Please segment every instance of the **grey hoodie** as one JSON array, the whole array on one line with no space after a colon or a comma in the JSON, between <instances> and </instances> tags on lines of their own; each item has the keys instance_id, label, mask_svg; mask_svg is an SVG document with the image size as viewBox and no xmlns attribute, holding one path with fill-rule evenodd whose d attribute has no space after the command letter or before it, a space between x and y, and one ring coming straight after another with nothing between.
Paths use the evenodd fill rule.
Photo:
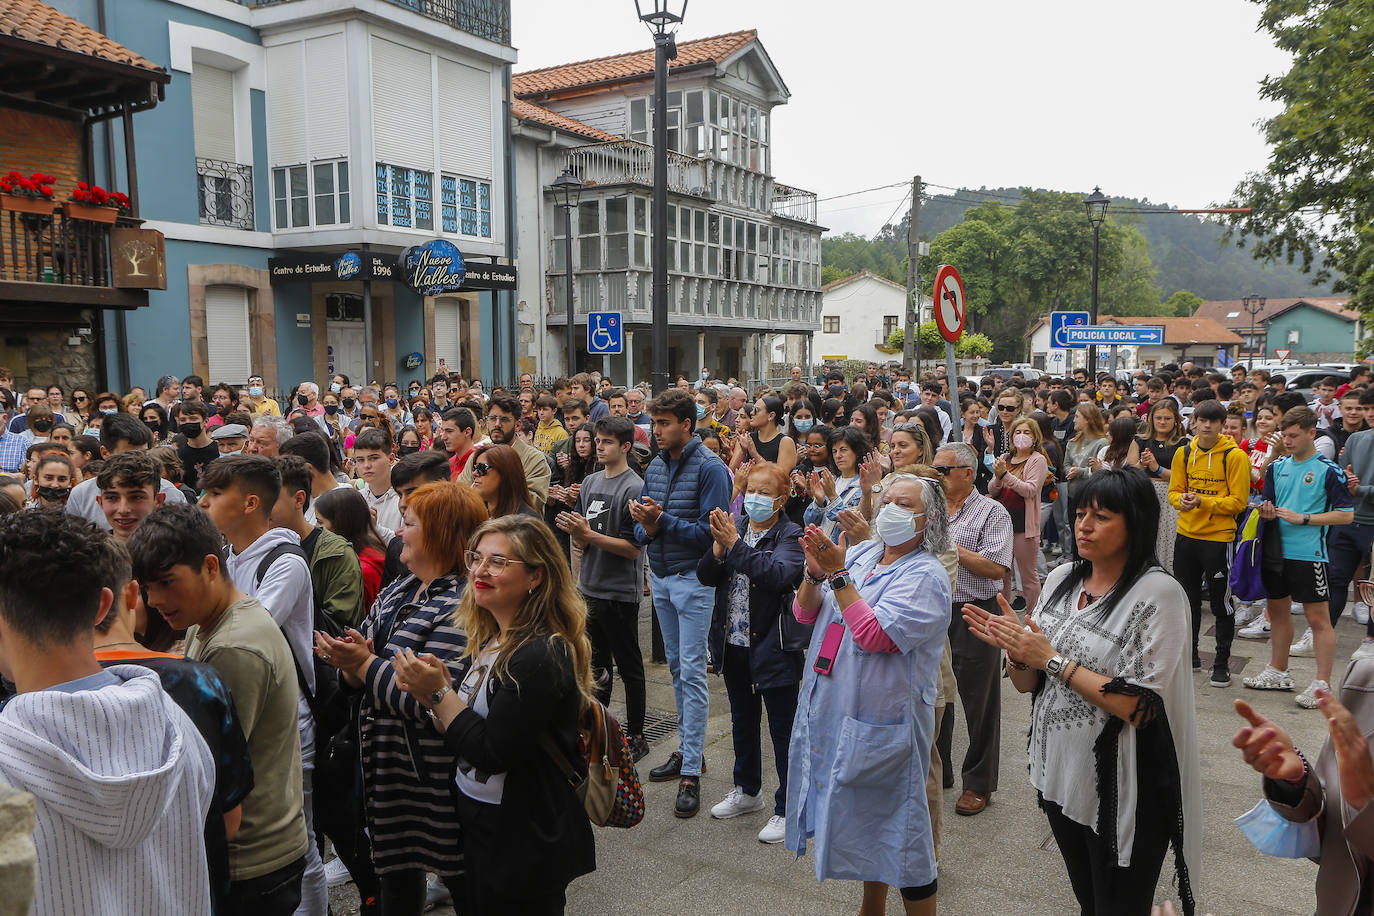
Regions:
<instances>
[{"instance_id":1,"label":"grey hoodie","mask_svg":"<svg viewBox=\"0 0 1374 916\"><path fill-rule=\"evenodd\" d=\"M111 913L166 914L209 914L210 898L203 829L215 781L213 756L188 717L163 690L156 675L138 666L120 665L106 669L119 683L74 693L46 690L19 694L0 711L0 780L32 793L37 802L37 825L33 835L38 859L37 890L32 916L100 916Z\"/></svg>"}]
</instances>

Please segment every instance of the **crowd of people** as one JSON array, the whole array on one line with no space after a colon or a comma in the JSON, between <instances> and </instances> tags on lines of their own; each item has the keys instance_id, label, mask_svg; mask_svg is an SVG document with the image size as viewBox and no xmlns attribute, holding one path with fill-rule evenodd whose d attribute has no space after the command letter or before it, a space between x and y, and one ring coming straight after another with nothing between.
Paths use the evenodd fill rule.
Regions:
<instances>
[{"instance_id":1,"label":"crowd of people","mask_svg":"<svg viewBox=\"0 0 1374 916\"><path fill-rule=\"evenodd\" d=\"M1111 375L946 377L872 365L850 378L836 367L751 389L706 370L655 396L593 373L491 388L450 373L401 385L303 381L278 401L256 375L243 386L168 376L123 395L55 385L19 390L0 368L0 779L36 799L34 913L325 914L334 875L354 881L365 913L416 914L447 895L459 913L563 913L569 883L596 868L594 833L568 769L585 772L583 725L620 682L628 757L648 757L641 600L651 595L678 712L679 744L645 774L675 784L674 815L699 814L711 677L722 677L731 715L733 788L707 810L713 818L758 817L758 841L812 854L817 878L862 881L861 915L881 914L894 887L908 914L935 912L944 791L959 787L956 814L978 816L999 789L1003 679L1032 698L1028 771L1083 913L1148 913L1170 851L1181 905L1191 915L1198 886L1201 791L1193 673L1228 688L1234 638L1270 640L1270 661L1244 687L1294 691L1290 656L1315 656L1317 676L1294 700L1327 716L1333 739L1313 770L1281 728L1238 701L1246 723L1235 738L1279 817L1296 824L1326 818L1323 847L1346 848L1324 799L1335 792L1359 813L1374 796L1361 685L1374 678L1369 562L1374 532L1374 392L1367 369L1321 381L1310 400L1264 370L1218 372L1184 363L1135 374L1127 387ZM1319 913L1371 895L1369 854L1353 844L1356 866L1320 883ZM1335 630L1356 584L1352 614L1367 634L1350 662L1342 704L1333 688ZM958 704L969 740L958 767L950 754ZM1203 599L1215 625L1214 652L1202 643ZM776 772L763 773L765 718Z\"/></svg>"}]
</instances>

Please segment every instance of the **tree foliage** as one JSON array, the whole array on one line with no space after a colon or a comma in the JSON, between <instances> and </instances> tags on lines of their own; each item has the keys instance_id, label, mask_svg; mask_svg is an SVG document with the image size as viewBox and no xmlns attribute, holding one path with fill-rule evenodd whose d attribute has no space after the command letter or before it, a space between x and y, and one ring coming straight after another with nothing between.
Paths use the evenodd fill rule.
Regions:
<instances>
[{"instance_id":1,"label":"tree foliage","mask_svg":"<svg viewBox=\"0 0 1374 916\"><path fill-rule=\"evenodd\" d=\"M1190 317L1196 309L1204 300L1199 296L1187 290L1178 290L1165 301L1162 314L1178 317Z\"/></svg>"},{"instance_id":2,"label":"tree foliage","mask_svg":"<svg viewBox=\"0 0 1374 916\"><path fill-rule=\"evenodd\" d=\"M1334 289L1351 293L1351 306L1374 318L1374 110L1369 89L1374 83L1374 22L1369 3L1344 0L1255 0L1262 9L1260 23L1294 62L1286 74L1268 77L1261 83L1260 97L1283 106L1281 112L1264 123L1265 136L1272 149L1266 169L1249 175L1236 187L1234 206L1254 208L1231 218L1231 231L1259 260L1297 262L1320 283L1335 277Z\"/></svg>"},{"instance_id":3,"label":"tree foliage","mask_svg":"<svg viewBox=\"0 0 1374 916\"><path fill-rule=\"evenodd\" d=\"M981 333L970 333L966 331L960 338L955 347L956 356L966 359L986 357L992 353L994 346L992 339Z\"/></svg>"}]
</instances>

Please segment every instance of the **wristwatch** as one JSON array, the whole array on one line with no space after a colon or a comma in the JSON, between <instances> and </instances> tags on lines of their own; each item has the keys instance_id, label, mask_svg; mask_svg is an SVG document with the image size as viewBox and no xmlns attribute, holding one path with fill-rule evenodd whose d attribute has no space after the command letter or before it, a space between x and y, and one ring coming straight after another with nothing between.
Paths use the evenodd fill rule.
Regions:
<instances>
[{"instance_id":1,"label":"wristwatch","mask_svg":"<svg viewBox=\"0 0 1374 916\"><path fill-rule=\"evenodd\" d=\"M1060 680L1068 662L1063 656L1056 655L1046 662L1045 668L1046 674Z\"/></svg>"},{"instance_id":2,"label":"wristwatch","mask_svg":"<svg viewBox=\"0 0 1374 916\"><path fill-rule=\"evenodd\" d=\"M842 569L829 577L829 583L833 593L853 584L854 583L847 569Z\"/></svg>"},{"instance_id":3,"label":"wristwatch","mask_svg":"<svg viewBox=\"0 0 1374 916\"><path fill-rule=\"evenodd\" d=\"M1302 524L1305 525L1310 525L1311 514L1306 512L1303 517Z\"/></svg>"},{"instance_id":4,"label":"wristwatch","mask_svg":"<svg viewBox=\"0 0 1374 916\"><path fill-rule=\"evenodd\" d=\"M438 705L449 692L453 689L451 684L447 684L431 694L429 698L431 707Z\"/></svg>"},{"instance_id":5,"label":"wristwatch","mask_svg":"<svg viewBox=\"0 0 1374 916\"><path fill-rule=\"evenodd\" d=\"M880 494L884 491L884 486L882 482L878 482L871 485L870 490L872 494Z\"/></svg>"}]
</instances>

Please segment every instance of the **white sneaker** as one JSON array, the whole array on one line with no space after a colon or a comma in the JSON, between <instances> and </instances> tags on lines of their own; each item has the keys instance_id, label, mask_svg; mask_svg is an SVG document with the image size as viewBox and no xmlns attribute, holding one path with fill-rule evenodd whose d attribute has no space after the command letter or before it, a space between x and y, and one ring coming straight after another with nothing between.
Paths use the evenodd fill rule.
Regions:
<instances>
[{"instance_id":1,"label":"white sneaker","mask_svg":"<svg viewBox=\"0 0 1374 916\"><path fill-rule=\"evenodd\" d=\"M784 816L773 815L758 835L758 841L769 845L781 843L785 838L786 823Z\"/></svg>"},{"instance_id":2,"label":"white sneaker","mask_svg":"<svg viewBox=\"0 0 1374 916\"><path fill-rule=\"evenodd\" d=\"M1263 615L1263 604L1253 604L1240 602L1236 602L1235 609L1235 624L1237 628L1242 628L1248 625Z\"/></svg>"},{"instance_id":3,"label":"white sneaker","mask_svg":"<svg viewBox=\"0 0 1374 916\"><path fill-rule=\"evenodd\" d=\"M1265 669L1258 675L1243 679L1244 687L1260 690L1293 690L1293 681L1291 676L1288 672L1279 670L1270 665L1266 665Z\"/></svg>"},{"instance_id":4,"label":"white sneaker","mask_svg":"<svg viewBox=\"0 0 1374 916\"><path fill-rule=\"evenodd\" d=\"M1370 618L1370 606L1361 601L1358 601L1352 605L1352 615L1356 622L1362 625L1366 625Z\"/></svg>"},{"instance_id":5,"label":"white sneaker","mask_svg":"<svg viewBox=\"0 0 1374 916\"><path fill-rule=\"evenodd\" d=\"M761 795L749 795L737 786L732 788L723 801L712 807L710 812L712 817L718 819L727 819L759 811L764 807L764 801Z\"/></svg>"},{"instance_id":6,"label":"white sneaker","mask_svg":"<svg viewBox=\"0 0 1374 916\"><path fill-rule=\"evenodd\" d=\"M1246 639L1261 640L1270 638L1271 632L1271 628L1268 620L1261 615L1260 617L1247 626L1239 630L1236 635L1241 638Z\"/></svg>"},{"instance_id":7,"label":"white sneaker","mask_svg":"<svg viewBox=\"0 0 1374 916\"><path fill-rule=\"evenodd\" d=\"M1291 601L1290 612L1293 616L1301 616L1305 615L1305 610L1302 604L1296 601Z\"/></svg>"},{"instance_id":8,"label":"white sneaker","mask_svg":"<svg viewBox=\"0 0 1374 916\"><path fill-rule=\"evenodd\" d=\"M1321 689L1330 692L1331 688L1328 682L1318 679L1314 679L1307 689L1295 697L1295 703L1299 706L1308 709L1314 709L1318 707L1317 698L1315 694L1316 690Z\"/></svg>"},{"instance_id":9,"label":"white sneaker","mask_svg":"<svg viewBox=\"0 0 1374 916\"><path fill-rule=\"evenodd\" d=\"M1367 659L1374 658L1374 638L1366 636L1362 640L1360 644L1352 654L1352 659Z\"/></svg>"},{"instance_id":10,"label":"white sneaker","mask_svg":"<svg viewBox=\"0 0 1374 916\"><path fill-rule=\"evenodd\" d=\"M423 911L427 912L439 906L452 904L453 900L447 887L432 873L428 873L426 877L426 901Z\"/></svg>"},{"instance_id":11,"label":"white sneaker","mask_svg":"<svg viewBox=\"0 0 1374 916\"><path fill-rule=\"evenodd\" d=\"M1313 646L1313 633L1309 627L1291 646L1289 652L1290 656L1303 657L1314 657L1315 654Z\"/></svg>"},{"instance_id":12,"label":"white sneaker","mask_svg":"<svg viewBox=\"0 0 1374 916\"><path fill-rule=\"evenodd\" d=\"M327 886L331 888L351 882L353 879L341 859L336 857L325 863L324 868L327 881Z\"/></svg>"}]
</instances>

